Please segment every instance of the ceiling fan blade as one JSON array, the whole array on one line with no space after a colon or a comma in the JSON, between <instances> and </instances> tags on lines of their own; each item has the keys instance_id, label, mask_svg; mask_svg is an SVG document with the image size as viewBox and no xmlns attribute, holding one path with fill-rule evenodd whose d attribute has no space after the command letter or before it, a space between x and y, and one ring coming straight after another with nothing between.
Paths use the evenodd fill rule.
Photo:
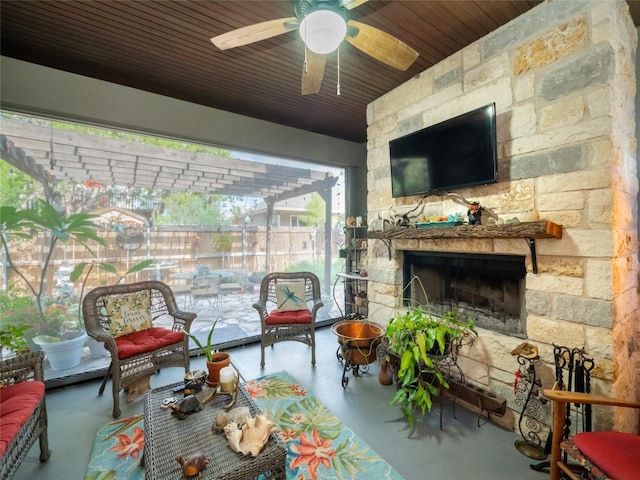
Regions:
<instances>
[{"instance_id":1,"label":"ceiling fan blade","mask_svg":"<svg viewBox=\"0 0 640 480\"><path fill-rule=\"evenodd\" d=\"M241 46L270 38L290 31L298 28L299 23L296 17L288 17L279 19L271 20L243 27L211 38L212 43L221 50L224 50Z\"/></svg>"},{"instance_id":2,"label":"ceiling fan blade","mask_svg":"<svg viewBox=\"0 0 640 480\"><path fill-rule=\"evenodd\" d=\"M367 2L369 0L343 0L343 6L347 9L352 9L357 7Z\"/></svg>"},{"instance_id":3,"label":"ceiling fan blade","mask_svg":"<svg viewBox=\"0 0 640 480\"><path fill-rule=\"evenodd\" d=\"M350 19L347 23L348 30L346 40L351 44L365 53L381 62L399 70L403 71L407 69L412 65L419 55L415 50L400 40L393 36L376 28Z\"/></svg>"},{"instance_id":4,"label":"ceiling fan blade","mask_svg":"<svg viewBox=\"0 0 640 480\"><path fill-rule=\"evenodd\" d=\"M307 49L306 58L306 64L303 68L301 89L302 95L307 95L314 94L319 92L322 84L325 69L326 59L326 55L315 53Z\"/></svg>"}]
</instances>

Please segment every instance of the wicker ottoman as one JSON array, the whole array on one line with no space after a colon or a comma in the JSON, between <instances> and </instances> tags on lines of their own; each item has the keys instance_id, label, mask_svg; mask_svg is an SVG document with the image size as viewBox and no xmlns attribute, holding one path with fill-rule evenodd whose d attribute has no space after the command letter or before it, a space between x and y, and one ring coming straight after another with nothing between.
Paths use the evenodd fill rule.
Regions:
<instances>
[{"instance_id":1,"label":"wicker ottoman","mask_svg":"<svg viewBox=\"0 0 640 480\"><path fill-rule=\"evenodd\" d=\"M277 434L272 433L266 445L256 457L248 456L232 451L223 433L215 433L212 429L214 418L221 408L221 404L228 401L229 397L221 395L205 405L204 409L191 415L183 420L179 420L167 409L162 409L161 405L164 399L176 395L172 389L179 384L175 384L152 390L146 394L144 404L144 428L145 440L144 455L145 479L152 480L184 479L180 465L176 460L176 456L181 455L186 458L197 452L203 452L210 460L202 475L202 479L247 480L263 475L265 479L286 480L286 449L283 442ZM240 384L235 407L248 406L253 416L262 413ZM205 396L209 393L206 389L198 395Z\"/></svg>"}]
</instances>

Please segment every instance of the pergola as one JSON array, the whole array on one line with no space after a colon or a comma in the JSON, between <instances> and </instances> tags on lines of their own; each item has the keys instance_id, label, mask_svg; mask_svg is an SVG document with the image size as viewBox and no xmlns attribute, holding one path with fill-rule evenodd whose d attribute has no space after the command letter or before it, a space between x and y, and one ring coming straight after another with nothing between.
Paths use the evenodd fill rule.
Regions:
<instances>
[{"instance_id":1,"label":"pergola","mask_svg":"<svg viewBox=\"0 0 640 480\"><path fill-rule=\"evenodd\" d=\"M325 201L326 208L325 251L329 253L331 245L331 191L339 178L327 172L294 166L237 159L219 155L176 149L57 128L47 125L22 122L18 120L2 118L0 138L0 154L3 160L42 183L48 201L52 201L56 181L64 180L77 184L97 182L103 185L116 185L170 191L184 191L258 198L267 204L267 218L271 219L275 203L317 191ZM325 290L329 290L330 272L330 257L325 255ZM270 240L271 221L267 221L266 256L270 255Z\"/></svg>"}]
</instances>

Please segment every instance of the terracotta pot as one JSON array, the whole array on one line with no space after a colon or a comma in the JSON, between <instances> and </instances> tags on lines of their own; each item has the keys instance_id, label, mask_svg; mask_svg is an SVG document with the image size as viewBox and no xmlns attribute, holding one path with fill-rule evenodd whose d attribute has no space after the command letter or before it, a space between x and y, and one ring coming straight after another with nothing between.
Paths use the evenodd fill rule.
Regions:
<instances>
[{"instance_id":1,"label":"terracotta pot","mask_svg":"<svg viewBox=\"0 0 640 480\"><path fill-rule=\"evenodd\" d=\"M379 383L382 385L391 385L393 382L393 376L389 370L389 366L388 362L385 361L381 363L381 369L378 376Z\"/></svg>"},{"instance_id":2,"label":"terracotta pot","mask_svg":"<svg viewBox=\"0 0 640 480\"><path fill-rule=\"evenodd\" d=\"M220 382L220 370L225 367L230 365L230 355L224 352L220 352L212 354L212 361L207 361L208 374L207 383L210 387L217 387Z\"/></svg>"}]
</instances>

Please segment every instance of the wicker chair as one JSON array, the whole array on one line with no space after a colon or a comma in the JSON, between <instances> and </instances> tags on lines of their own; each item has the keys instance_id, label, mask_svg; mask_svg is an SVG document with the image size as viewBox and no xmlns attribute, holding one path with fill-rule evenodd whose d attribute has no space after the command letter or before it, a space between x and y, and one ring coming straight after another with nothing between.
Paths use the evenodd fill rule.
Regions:
<instances>
[{"instance_id":1,"label":"wicker chair","mask_svg":"<svg viewBox=\"0 0 640 480\"><path fill-rule=\"evenodd\" d=\"M48 443L47 425L48 425L45 395L43 368L44 355L41 351L21 354L4 360L0 362L0 380L4 386L5 392L0 392L1 407L0 416L8 415L11 419L2 419L3 436L8 433L10 429L23 420L18 417L31 407L27 406L35 401L35 405L28 417L10 441L0 459L0 479L4 480L12 477L36 440L39 439L40 447L40 462L46 462L50 457L51 453Z\"/></svg>"},{"instance_id":2,"label":"wicker chair","mask_svg":"<svg viewBox=\"0 0 640 480\"><path fill-rule=\"evenodd\" d=\"M588 477L598 479L634 480L640 478L640 435L629 433L605 431L592 431L580 432L569 438L570 425L565 424L567 404L598 405L624 407L640 409L639 403L590 394L563 390L544 390L544 396L553 401L553 420L550 471L550 480L560 480L564 475L574 480L587 477L578 476L576 472L587 473Z\"/></svg>"},{"instance_id":3,"label":"wicker chair","mask_svg":"<svg viewBox=\"0 0 640 480\"><path fill-rule=\"evenodd\" d=\"M190 330L191 324L196 317L195 313L178 310L174 296L169 286L159 281L145 281L136 283L98 287L89 292L83 301L83 318L88 335L103 343L111 355L111 363L100 388L99 395L103 393L109 376L111 375L113 385L112 389L114 405L113 410L113 418L120 417L119 392L127 389L130 384L141 377L154 374L163 367L181 366L188 372L190 367L189 338L184 332ZM151 328L117 336L112 333L112 320L107 312L108 303L127 294L137 294L141 292L148 292L150 301L149 311L152 324Z\"/></svg>"},{"instance_id":4,"label":"wicker chair","mask_svg":"<svg viewBox=\"0 0 640 480\"><path fill-rule=\"evenodd\" d=\"M265 356L264 351L266 347L282 341L297 341L311 346L311 363L315 366L315 323L317 311L322 307L320 283L316 275L309 272L294 272L290 273L274 272L268 274L262 279L259 298L252 306L259 312L261 323L261 368L265 363ZM287 286L292 288L303 285L305 306L298 310L279 311L277 290Z\"/></svg>"}]
</instances>

